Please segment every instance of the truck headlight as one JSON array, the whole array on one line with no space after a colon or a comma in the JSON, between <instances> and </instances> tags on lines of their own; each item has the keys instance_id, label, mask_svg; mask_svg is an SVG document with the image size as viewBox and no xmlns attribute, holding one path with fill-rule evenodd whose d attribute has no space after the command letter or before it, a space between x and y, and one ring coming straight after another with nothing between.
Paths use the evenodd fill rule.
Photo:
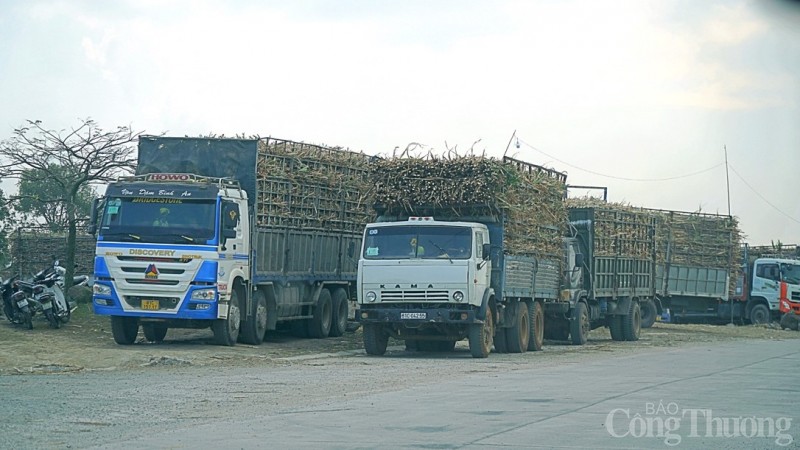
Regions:
<instances>
[{"instance_id":1,"label":"truck headlight","mask_svg":"<svg viewBox=\"0 0 800 450\"><path fill-rule=\"evenodd\" d=\"M93 286L93 293L97 295L111 295L111 288L110 286L98 283L94 283Z\"/></svg>"},{"instance_id":2,"label":"truck headlight","mask_svg":"<svg viewBox=\"0 0 800 450\"><path fill-rule=\"evenodd\" d=\"M377 295L374 291L371 291L367 292L365 297L368 302L375 302L377 299Z\"/></svg>"},{"instance_id":3,"label":"truck headlight","mask_svg":"<svg viewBox=\"0 0 800 450\"><path fill-rule=\"evenodd\" d=\"M191 300L207 301L211 301L215 300L216 294L216 290L213 288L209 288L207 289L198 289L193 291L191 296Z\"/></svg>"},{"instance_id":4,"label":"truck headlight","mask_svg":"<svg viewBox=\"0 0 800 450\"><path fill-rule=\"evenodd\" d=\"M455 291L452 296L455 301L460 303L461 302L464 300L464 296L463 292L459 291Z\"/></svg>"}]
</instances>

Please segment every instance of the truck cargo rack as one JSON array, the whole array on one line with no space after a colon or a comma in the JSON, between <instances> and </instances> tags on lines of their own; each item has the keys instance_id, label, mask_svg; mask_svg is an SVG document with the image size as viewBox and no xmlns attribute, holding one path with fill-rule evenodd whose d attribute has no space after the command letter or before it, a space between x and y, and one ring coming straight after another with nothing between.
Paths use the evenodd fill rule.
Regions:
<instances>
[{"instance_id":1,"label":"truck cargo rack","mask_svg":"<svg viewBox=\"0 0 800 450\"><path fill-rule=\"evenodd\" d=\"M518 170L530 173L542 173L563 183L566 183L567 177L567 173L561 172L541 166L516 159L508 156L503 156L503 162L515 166Z\"/></svg>"},{"instance_id":2,"label":"truck cargo rack","mask_svg":"<svg viewBox=\"0 0 800 450\"><path fill-rule=\"evenodd\" d=\"M147 174L117 177L117 181L132 182L169 183L208 183L215 184L221 188L231 188L241 190L241 186L238 180L231 178L212 177L186 173L172 173L168 174L154 173Z\"/></svg>"}]
</instances>

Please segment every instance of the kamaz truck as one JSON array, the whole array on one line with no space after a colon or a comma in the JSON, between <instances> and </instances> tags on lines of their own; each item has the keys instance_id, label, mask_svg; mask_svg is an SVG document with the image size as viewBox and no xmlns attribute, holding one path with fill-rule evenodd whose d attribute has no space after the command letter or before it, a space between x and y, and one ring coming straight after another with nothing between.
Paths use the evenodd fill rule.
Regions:
<instances>
[{"instance_id":1,"label":"kamaz truck","mask_svg":"<svg viewBox=\"0 0 800 450\"><path fill-rule=\"evenodd\" d=\"M241 139L161 137L144 136L139 139L137 174L111 183L95 209L91 226L97 235L93 301L94 313L110 317L114 340L123 346L135 343L140 326L147 341L162 341L170 328L211 328L217 344L231 346L238 341L259 345L266 332L285 322L300 334L318 338L345 333L356 281L355 249L361 247L361 233L372 211L364 202L368 158L360 153L271 138Z\"/></svg>"},{"instance_id":2,"label":"kamaz truck","mask_svg":"<svg viewBox=\"0 0 800 450\"><path fill-rule=\"evenodd\" d=\"M561 275L561 221L558 212L564 213L561 201L566 174L508 158L501 161L475 157L449 160L398 159L378 162L376 174L377 222L366 225L358 268L358 319L363 325L364 347L368 355L384 355L390 336L405 342L407 351L450 351L458 340L467 339L472 357L485 358L492 351L518 353L543 348L543 303L558 300ZM541 255L547 247L556 247L553 256ZM533 219L542 221L541 227L525 224ZM548 185L553 198L547 199ZM545 209L548 203L556 212ZM517 208L509 204L518 201Z\"/></svg>"}]
</instances>

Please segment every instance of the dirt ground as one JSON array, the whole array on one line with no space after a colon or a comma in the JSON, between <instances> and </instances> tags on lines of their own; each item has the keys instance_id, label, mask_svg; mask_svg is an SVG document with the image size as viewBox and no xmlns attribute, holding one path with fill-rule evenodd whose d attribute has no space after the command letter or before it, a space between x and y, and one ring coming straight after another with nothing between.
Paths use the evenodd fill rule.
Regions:
<instances>
[{"instance_id":1,"label":"dirt ground","mask_svg":"<svg viewBox=\"0 0 800 450\"><path fill-rule=\"evenodd\" d=\"M35 318L33 331L9 323L4 317L0 317L0 375L122 370L155 366L237 366L290 365L313 357L363 355L361 331L349 332L340 338L310 339L297 338L287 333L271 332L263 344L258 346L240 344L234 347L221 347L212 344L211 330L192 330L170 329L163 343L147 343L141 334L135 345L122 347L114 342L108 318L94 315L89 304L80 304L73 313L71 321L60 329L50 329L43 318ZM585 346L575 347L564 342L546 341L544 351L523 356L554 362L561 356L577 352L612 351L635 347L661 348L740 339L782 340L787 339L800 339L800 332L780 329L776 323L766 326L747 326L656 323L652 328L643 330L639 342L613 342L606 328L591 331L589 342ZM390 342L389 354L406 352L400 342ZM511 362L520 355L496 354L489 357ZM467 346L466 342L459 342L457 350Z\"/></svg>"}]
</instances>

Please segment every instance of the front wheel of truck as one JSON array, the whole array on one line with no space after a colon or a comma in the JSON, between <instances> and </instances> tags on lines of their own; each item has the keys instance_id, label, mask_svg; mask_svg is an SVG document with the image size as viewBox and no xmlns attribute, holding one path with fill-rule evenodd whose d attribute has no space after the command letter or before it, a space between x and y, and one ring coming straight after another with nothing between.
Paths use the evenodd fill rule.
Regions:
<instances>
[{"instance_id":1,"label":"front wheel of truck","mask_svg":"<svg viewBox=\"0 0 800 450\"><path fill-rule=\"evenodd\" d=\"M610 333L612 340L617 341L624 341L623 326L623 316L614 315L608 317L608 325Z\"/></svg>"},{"instance_id":2,"label":"front wheel of truck","mask_svg":"<svg viewBox=\"0 0 800 450\"><path fill-rule=\"evenodd\" d=\"M586 304L582 302L577 302L573 311L573 316L570 322L570 330L571 340L573 345L584 345L587 341L589 332L591 327L588 310Z\"/></svg>"},{"instance_id":3,"label":"front wheel of truck","mask_svg":"<svg viewBox=\"0 0 800 450\"><path fill-rule=\"evenodd\" d=\"M226 319L216 319L212 324L212 329L215 341L218 345L229 346L233 346L236 344L240 329L241 312L239 305L239 290L235 288L231 293L231 297L229 303L228 314Z\"/></svg>"},{"instance_id":4,"label":"front wheel of truck","mask_svg":"<svg viewBox=\"0 0 800 450\"><path fill-rule=\"evenodd\" d=\"M474 324L470 325L469 334L468 336L470 351L474 358L487 358L490 352L493 344L494 330L493 311L489 308L486 312L486 316L482 324Z\"/></svg>"},{"instance_id":5,"label":"front wheel of truck","mask_svg":"<svg viewBox=\"0 0 800 450\"><path fill-rule=\"evenodd\" d=\"M111 316L111 324L112 332L115 342L120 345L130 345L135 342L138 332L139 326L137 318L131 317Z\"/></svg>"},{"instance_id":6,"label":"front wheel of truck","mask_svg":"<svg viewBox=\"0 0 800 450\"><path fill-rule=\"evenodd\" d=\"M381 356L385 354L387 348L389 336L385 331L383 325L381 324L368 323L363 325L363 337L365 350L368 355Z\"/></svg>"}]
</instances>

